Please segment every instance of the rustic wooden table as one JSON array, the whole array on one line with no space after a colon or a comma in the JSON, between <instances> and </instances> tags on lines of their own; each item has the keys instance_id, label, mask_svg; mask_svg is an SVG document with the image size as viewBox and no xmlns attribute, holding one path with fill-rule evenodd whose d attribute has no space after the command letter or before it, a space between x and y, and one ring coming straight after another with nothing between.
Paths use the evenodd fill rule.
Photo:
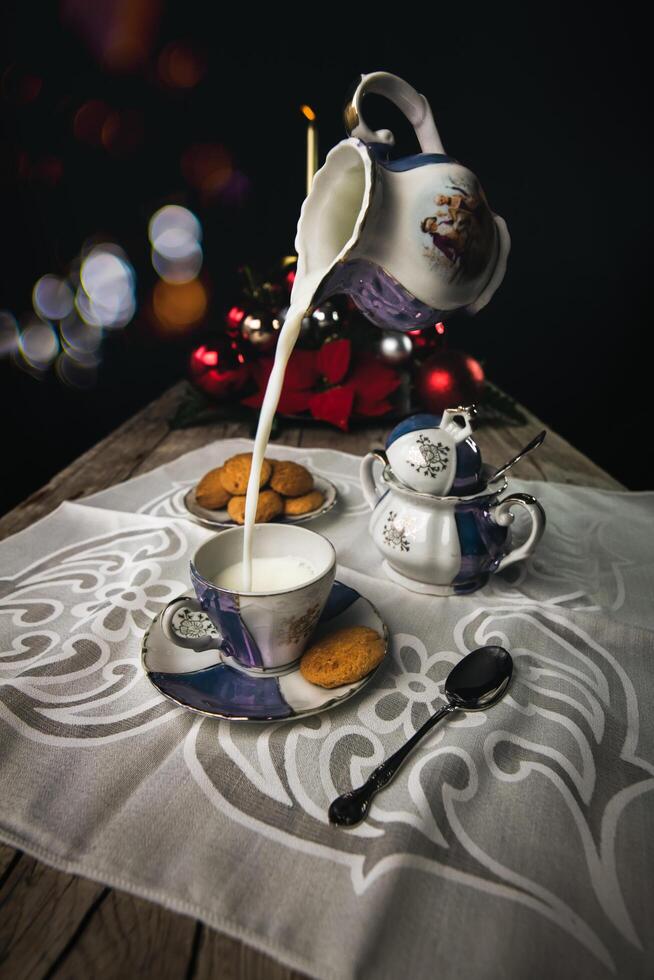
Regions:
<instances>
[{"instance_id":1,"label":"rustic wooden table","mask_svg":"<svg viewBox=\"0 0 654 980\"><path fill-rule=\"evenodd\" d=\"M114 889L52 869L20 851L0 844L0 977L35 980L43 978L91 978L99 980L116 977L199 978L288 978L300 976L272 959L195 921ZM185 392L182 382L162 395L0 520L0 539L20 530L55 509L63 500L74 500L150 470L217 439L248 435L246 424L227 422L195 428L172 429L170 422ZM622 490L621 484L549 429L544 445L520 464L516 474L522 477ZM345 434L329 429L287 427L276 441L285 445L330 447L361 455L382 442L387 430L381 427ZM475 433L485 460L499 466L546 426L521 405L525 423L482 427Z\"/></svg>"}]
</instances>

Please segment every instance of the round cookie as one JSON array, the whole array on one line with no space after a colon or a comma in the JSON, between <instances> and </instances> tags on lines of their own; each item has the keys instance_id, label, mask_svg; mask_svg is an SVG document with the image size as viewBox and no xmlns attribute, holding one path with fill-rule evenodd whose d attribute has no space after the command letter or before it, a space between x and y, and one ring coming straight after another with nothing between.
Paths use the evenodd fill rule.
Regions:
<instances>
[{"instance_id":1,"label":"round cookie","mask_svg":"<svg viewBox=\"0 0 654 980\"><path fill-rule=\"evenodd\" d=\"M273 490L266 489L261 491L259 495L255 519L255 523L265 523L280 515L283 510L283 502L281 497ZM246 500L246 496L233 496L227 506L229 516L238 524L244 524Z\"/></svg>"},{"instance_id":2,"label":"round cookie","mask_svg":"<svg viewBox=\"0 0 654 980\"><path fill-rule=\"evenodd\" d=\"M313 488L314 483L311 473L304 467L292 461L284 460L274 460L273 465L273 471L270 480L270 487L284 496L291 497L298 497L308 494Z\"/></svg>"},{"instance_id":3,"label":"round cookie","mask_svg":"<svg viewBox=\"0 0 654 980\"><path fill-rule=\"evenodd\" d=\"M223 464L221 475L222 486L231 494L240 495L246 494L252 459L252 452L234 455ZM269 460L263 459L259 484L260 488L264 486L270 478L272 468Z\"/></svg>"},{"instance_id":4,"label":"round cookie","mask_svg":"<svg viewBox=\"0 0 654 980\"><path fill-rule=\"evenodd\" d=\"M314 644L303 655L300 662L300 672L307 681L325 688L333 688L361 680L381 662L385 651L384 639L375 630L365 626L354 626L340 629Z\"/></svg>"},{"instance_id":5,"label":"round cookie","mask_svg":"<svg viewBox=\"0 0 654 980\"><path fill-rule=\"evenodd\" d=\"M286 497L283 501L284 514L290 516L298 516L309 513L319 508L324 503L324 496L322 492L318 490L314 490L304 495L296 497Z\"/></svg>"},{"instance_id":6,"label":"round cookie","mask_svg":"<svg viewBox=\"0 0 654 980\"><path fill-rule=\"evenodd\" d=\"M213 510L224 508L230 498L229 492L224 488L221 478L223 467L218 467L211 470L205 474L196 486L195 495L197 503L201 506L208 509Z\"/></svg>"}]
</instances>

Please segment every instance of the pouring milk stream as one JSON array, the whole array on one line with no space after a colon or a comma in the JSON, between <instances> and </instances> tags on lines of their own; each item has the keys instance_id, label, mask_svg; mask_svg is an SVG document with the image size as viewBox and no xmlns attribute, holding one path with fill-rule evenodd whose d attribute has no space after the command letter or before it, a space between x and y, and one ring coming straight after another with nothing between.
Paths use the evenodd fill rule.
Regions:
<instances>
[{"instance_id":1,"label":"pouring milk stream","mask_svg":"<svg viewBox=\"0 0 654 980\"><path fill-rule=\"evenodd\" d=\"M261 468L282 389L286 367L298 337L302 320L308 311L335 293L348 293L367 318L381 327L404 330L426 327L459 308L474 314L486 304L503 279L510 242L505 222L491 211L479 182L473 173L445 153L427 100L399 77L381 71L361 76L343 115L349 137L331 149L302 206L295 243L298 261L289 309L278 339L274 363L259 416L246 499L243 556L243 591L252 591L252 544ZM363 122L361 102L367 91L383 95L401 109L415 129L422 152L397 160L388 159L388 148L395 140L388 130L373 131Z\"/></svg>"}]
</instances>

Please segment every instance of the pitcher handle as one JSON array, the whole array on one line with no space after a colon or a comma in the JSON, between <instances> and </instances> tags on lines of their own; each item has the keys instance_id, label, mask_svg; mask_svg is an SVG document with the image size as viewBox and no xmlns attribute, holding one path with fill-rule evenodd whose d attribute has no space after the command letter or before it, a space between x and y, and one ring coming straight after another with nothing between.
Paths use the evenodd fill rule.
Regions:
<instances>
[{"instance_id":1,"label":"pitcher handle","mask_svg":"<svg viewBox=\"0 0 654 980\"><path fill-rule=\"evenodd\" d=\"M502 526L508 526L514 521L514 515L511 509L513 505L518 505L524 508L530 516L532 524L529 536L524 543L510 550L499 562L496 571L501 570L516 562L528 557L532 554L544 531L546 523L545 511L539 502L531 495L520 493L516 493L506 497L491 508L491 514L496 523Z\"/></svg>"},{"instance_id":2,"label":"pitcher handle","mask_svg":"<svg viewBox=\"0 0 654 980\"><path fill-rule=\"evenodd\" d=\"M371 510L374 510L377 504L383 495L379 489L374 478L373 471L375 461L384 462L383 458L372 451L367 454L363 459L360 465L360 481L364 497Z\"/></svg>"},{"instance_id":3,"label":"pitcher handle","mask_svg":"<svg viewBox=\"0 0 654 980\"><path fill-rule=\"evenodd\" d=\"M365 143L375 142L393 146L395 142L394 134L388 130L371 130L362 118L361 104L364 94L373 93L384 96L399 108L411 123L414 129L423 153L445 154L445 151L436 127L430 106L425 97L418 92L402 79L388 72L375 72L367 74L362 74L344 111L345 124L348 135L361 139Z\"/></svg>"}]
</instances>

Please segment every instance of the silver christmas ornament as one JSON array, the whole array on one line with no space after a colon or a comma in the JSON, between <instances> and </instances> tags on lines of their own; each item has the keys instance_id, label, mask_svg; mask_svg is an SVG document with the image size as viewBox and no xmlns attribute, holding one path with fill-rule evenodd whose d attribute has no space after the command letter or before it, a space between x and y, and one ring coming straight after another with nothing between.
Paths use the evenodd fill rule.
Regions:
<instances>
[{"instance_id":1,"label":"silver christmas ornament","mask_svg":"<svg viewBox=\"0 0 654 980\"><path fill-rule=\"evenodd\" d=\"M389 365L396 365L403 364L411 358L413 351L413 346L410 337L403 333L388 330L382 332L379 342L379 353L382 360Z\"/></svg>"},{"instance_id":2,"label":"silver christmas ornament","mask_svg":"<svg viewBox=\"0 0 654 980\"><path fill-rule=\"evenodd\" d=\"M276 317L264 312L249 313L244 317L240 328L242 337L260 352L265 352L270 350L274 347L281 324Z\"/></svg>"}]
</instances>

